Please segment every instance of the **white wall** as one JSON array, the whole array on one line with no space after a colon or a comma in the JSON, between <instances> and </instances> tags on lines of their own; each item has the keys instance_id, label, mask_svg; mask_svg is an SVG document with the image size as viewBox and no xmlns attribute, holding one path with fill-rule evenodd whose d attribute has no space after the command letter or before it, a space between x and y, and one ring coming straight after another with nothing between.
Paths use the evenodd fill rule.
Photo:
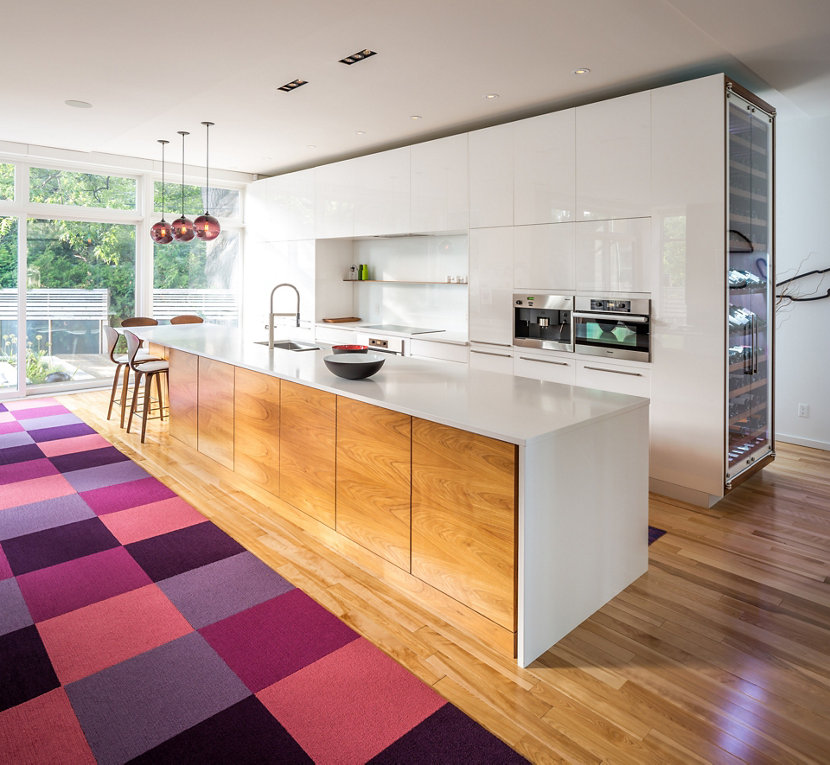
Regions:
<instances>
[{"instance_id":1,"label":"white wall","mask_svg":"<svg viewBox=\"0 0 830 765\"><path fill-rule=\"evenodd\" d=\"M776 187L777 221L777 282L801 272L830 267L830 117L817 118L780 118L777 123ZM777 310L776 329L776 380L775 427L777 439L830 450L830 297L813 302L785 303ZM804 279L802 290L824 294L830 287L830 273L822 279ZM809 418L802 418L797 415L799 402L809 404Z\"/></svg>"}]
</instances>

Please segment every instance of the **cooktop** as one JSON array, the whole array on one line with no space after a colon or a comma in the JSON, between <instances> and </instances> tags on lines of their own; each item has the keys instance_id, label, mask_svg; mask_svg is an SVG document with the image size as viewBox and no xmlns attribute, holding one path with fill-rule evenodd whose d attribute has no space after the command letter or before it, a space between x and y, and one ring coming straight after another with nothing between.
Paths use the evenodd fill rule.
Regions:
<instances>
[{"instance_id":1,"label":"cooktop","mask_svg":"<svg viewBox=\"0 0 830 765\"><path fill-rule=\"evenodd\" d=\"M421 334L442 332L445 330L413 327L393 324L379 325L363 325L359 329L368 330L373 330L381 332L391 332L405 334Z\"/></svg>"}]
</instances>

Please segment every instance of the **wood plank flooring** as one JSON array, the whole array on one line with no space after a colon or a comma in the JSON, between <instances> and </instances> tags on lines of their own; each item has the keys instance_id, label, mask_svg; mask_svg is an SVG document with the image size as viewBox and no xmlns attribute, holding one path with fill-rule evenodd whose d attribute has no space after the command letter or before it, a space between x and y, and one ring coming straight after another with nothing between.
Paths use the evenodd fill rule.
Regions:
<instances>
[{"instance_id":1,"label":"wood plank flooring","mask_svg":"<svg viewBox=\"0 0 830 765\"><path fill-rule=\"evenodd\" d=\"M436 617L401 592L379 582L305 533L300 513L168 436L167 423L150 422L146 444L105 419L108 393L94 392L62 396L59 400L271 566L533 762L620 763L830 763L830 453L780 443L777 460L709 511L652 494L650 502L650 523L669 532L649 548L650 566L644 575L525 670Z\"/></svg>"}]
</instances>

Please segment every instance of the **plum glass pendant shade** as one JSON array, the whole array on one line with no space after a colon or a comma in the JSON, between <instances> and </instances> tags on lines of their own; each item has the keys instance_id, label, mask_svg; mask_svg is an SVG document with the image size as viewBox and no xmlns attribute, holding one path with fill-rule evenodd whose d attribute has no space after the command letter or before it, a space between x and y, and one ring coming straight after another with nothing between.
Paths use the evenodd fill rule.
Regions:
<instances>
[{"instance_id":1,"label":"plum glass pendant shade","mask_svg":"<svg viewBox=\"0 0 830 765\"><path fill-rule=\"evenodd\" d=\"M171 225L167 223L164 218L165 196L165 183L164 170L165 166L164 155L164 148L168 141L163 139L157 139L162 146L162 203L161 207L162 215L161 220L153 225L150 231L151 239L158 244L165 244L171 242L173 238Z\"/></svg>"},{"instance_id":2,"label":"plum glass pendant shade","mask_svg":"<svg viewBox=\"0 0 830 765\"><path fill-rule=\"evenodd\" d=\"M206 209L204 214L196 218L194 224L196 236L205 241L210 241L219 236L221 229L219 222L215 217L209 214L207 202L210 190L209 183L209 128L215 123L209 122L201 122L206 128L206 178L205 191Z\"/></svg>"},{"instance_id":3,"label":"plum glass pendant shade","mask_svg":"<svg viewBox=\"0 0 830 765\"><path fill-rule=\"evenodd\" d=\"M182 137L182 161L181 165L182 169L181 194L181 216L172 222L173 236L176 241L187 242L192 240L195 236L194 223L185 216L184 209L184 142L185 136L190 134L186 131L177 131Z\"/></svg>"}]
</instances>

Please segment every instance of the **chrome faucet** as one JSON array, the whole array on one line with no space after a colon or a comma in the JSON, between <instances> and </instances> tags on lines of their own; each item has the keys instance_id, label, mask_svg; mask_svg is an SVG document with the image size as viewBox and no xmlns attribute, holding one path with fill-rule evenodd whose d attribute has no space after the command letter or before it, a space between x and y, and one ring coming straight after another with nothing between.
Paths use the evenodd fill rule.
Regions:
<instances>
[{"instance_id":1,"label":"chrome faucet","mask_svg":"<svg viewBox=\"0 0 830 765\"><path fill-rule=\"evenodd\" d=\"M269 341L268 346L272 351L274 347L274 317L279 316L290 316L294 315L296 318L296 327L300 328L300 294L298 290L293 284L287 283L281 283L274 287L271 293L270 298L269 325ZM274 313L274 295L280 287L290 287L296 293L297 301L295 313Z\"/></svg>"}]
</instances>

